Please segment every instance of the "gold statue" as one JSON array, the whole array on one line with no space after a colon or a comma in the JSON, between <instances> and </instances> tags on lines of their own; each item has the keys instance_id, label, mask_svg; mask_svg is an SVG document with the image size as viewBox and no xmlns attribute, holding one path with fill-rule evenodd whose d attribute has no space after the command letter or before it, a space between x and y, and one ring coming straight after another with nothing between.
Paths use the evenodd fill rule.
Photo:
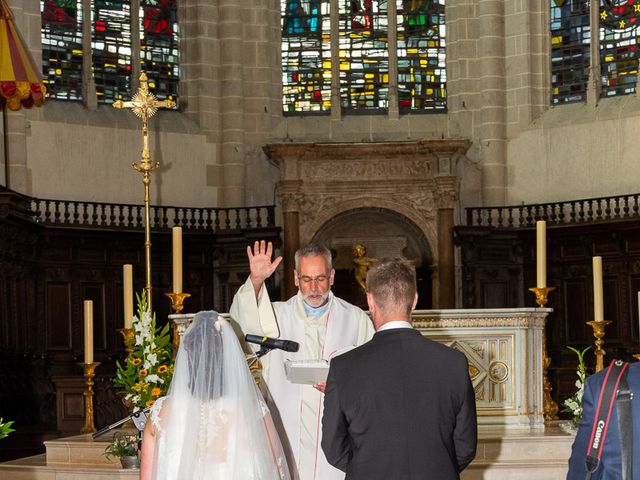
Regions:
<instances>
[{"instance_id":1,"label":"gold statue","mask_svg":"<svg viewBox=\"0 0 640 480\"><path fill-rule=\"evenodd\" d=\"M354 256L353 261L355 265L355 278L364 293L366 291L366 276L370 266L378 261L376 258L366 257L366 248L361 244L357 244L353 246L353 252Z\"/></svg>"}]
</instances>

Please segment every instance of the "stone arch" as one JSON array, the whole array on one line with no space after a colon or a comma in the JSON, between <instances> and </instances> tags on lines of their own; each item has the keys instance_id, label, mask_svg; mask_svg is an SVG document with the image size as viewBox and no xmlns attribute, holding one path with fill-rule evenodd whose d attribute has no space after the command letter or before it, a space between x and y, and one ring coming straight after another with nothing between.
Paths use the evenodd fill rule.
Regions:
<instances>
[{"instance_id":1,"label":"stone arch","mask_svg":"<svg viewBox=\"0 0 640 480\"><path fill-rule=\"evenodd\" d=\"M432 308L433 280L432 276L434 256L433 250L421 227L409 218L394 210L377 207L356 207L341 212L333 216L317 229L310 241L323 244L332 250L336 272L334 291L341 298L366 308L366 299L363 291L356 279L353 248L357 243L366 247L366 257L379 258L387 256L402 256L412 261L416 267L419 298L419 308Z\"/></svg>"}]
</instances>

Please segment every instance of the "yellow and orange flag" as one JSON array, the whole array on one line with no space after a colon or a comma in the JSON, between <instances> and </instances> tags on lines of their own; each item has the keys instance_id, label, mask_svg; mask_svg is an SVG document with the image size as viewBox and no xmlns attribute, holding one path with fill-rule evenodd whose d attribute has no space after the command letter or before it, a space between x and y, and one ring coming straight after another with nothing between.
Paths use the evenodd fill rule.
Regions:
<instances>
[{"instance_id":1,"label":"yellow and orange flag","mask_svg":"<svg viewBox=\"0 0 640 480\"><path fill-rule=\"evenodd\" d=\"M43 84L40 72L25 45L20 34L13 23L13 15L5 0L0 0L0 108L4 108L5 104L10 110L18 110L22 107L29 108L42 105L45 99L46 88Z\"/></svg>"}]
</instances>

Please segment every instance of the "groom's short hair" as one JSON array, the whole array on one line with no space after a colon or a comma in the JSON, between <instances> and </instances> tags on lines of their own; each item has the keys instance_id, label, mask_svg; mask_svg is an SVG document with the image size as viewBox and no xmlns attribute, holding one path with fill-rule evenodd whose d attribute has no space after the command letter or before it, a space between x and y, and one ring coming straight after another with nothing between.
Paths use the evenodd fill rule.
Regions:
<instances>
[{"instance_id":1,"label":"groom's short hair","mask_svg":"<svg viewBox=\"0 0 640 480\"><path fill-rule=\"evenodd\" d=\"M385 258L371 266L367 273L366 280L366 286L367 292L373 296L380 309L384 311L404 311L410 316L417 289L415 266L409 261L403 258L397 257L392 258Z\"/></svg>"}]
</instances>

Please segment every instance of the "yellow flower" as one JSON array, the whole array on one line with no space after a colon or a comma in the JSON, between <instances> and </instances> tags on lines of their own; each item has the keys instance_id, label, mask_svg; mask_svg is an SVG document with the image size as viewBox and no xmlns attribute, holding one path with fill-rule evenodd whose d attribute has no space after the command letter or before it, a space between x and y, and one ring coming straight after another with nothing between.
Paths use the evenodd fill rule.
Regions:
<instances>
[{"instance_id":1,"label":"yellow flower","mask_svg":"<svg viewBox=\"0 0 640 480\"><path fill-rule=\"evenodd\" d=\"M135 366L139 365L141 363L141 359L137 358L135 358L132 360L132 364Z\"/></svg>"},{"instance_id":2,"label":"yellow flower","mask_svg":"<svg viewBox=\"0 0 640 480\"><path fill-rule=\"evenodd\" d=\"M156 397L160 396L161 392L161 389L157 387L154 387L151 392L152 396Z\"/></svg>"},{"instance_id":3,"label":"yellow flower","mask_svg":"<svg viewBox=\"0 0 640 480\"><path fill-rule=\"evenodd\" d=\"M145 405L147 406L145 407L150 407L154 404L155 400L148 400Z\"/></svg>"},{"instance_id":4,"label":"yellow flower","mask_svg":"<svg viewBox=\"0 0 640 480\"><path fill-rule=\"evenodd\" d=\"M139 371L139 375L142 377L146 377L148 375L148 371L146 369L142 369Z\"/></svg>"},{"instance_id":5,"label":"yellow flower","mask_svg":"<svg viewBox=\"0 0 640 480\"><path fill-rule=\"evenodd\" d=\"M163 374L161 373L166 373L168 371L168 367L166 365L162 365L158 367L158 373Z\"/></svg>"}]
</instances>

